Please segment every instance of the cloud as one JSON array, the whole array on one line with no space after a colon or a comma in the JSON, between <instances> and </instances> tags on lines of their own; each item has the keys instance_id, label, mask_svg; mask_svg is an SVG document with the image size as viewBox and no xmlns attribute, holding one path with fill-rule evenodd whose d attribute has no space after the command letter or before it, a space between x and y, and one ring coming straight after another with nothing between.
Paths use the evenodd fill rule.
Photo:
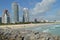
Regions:
<instances>
[{"instance_id":1,"label":"cloud","mask_svg":"<svg viewBox=\"0 0 60 40\"><path fill-rule=\"evenodd\" d=\"M55 18L57 21L60 20L60 8L54 13L56 14Z\"/></svg>"},{"instance_id":2,"label":"cloud","mask_svg":"<svg viewBox=\"0 0 60 40\"><path fill-rule=\"evenodd\" d=\"M51 9L51 6L57 1L55 0L42 0L41 2L37 3L33 9L31 10L32 14L35 14L42 13L46 12Z\"/></svg>"}]
</instances>

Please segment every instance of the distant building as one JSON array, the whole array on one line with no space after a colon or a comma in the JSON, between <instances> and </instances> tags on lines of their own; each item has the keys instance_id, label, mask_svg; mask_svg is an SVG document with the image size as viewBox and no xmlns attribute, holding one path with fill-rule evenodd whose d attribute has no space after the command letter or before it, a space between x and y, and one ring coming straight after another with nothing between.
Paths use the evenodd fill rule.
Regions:
<instances>
[{"instance_id":1,"label":"distant building","mask_svg":"<svg viewBox=\"0 0 60 40\"><path fill-rule=\"evenodd\" d=\"M50 22L47 20L45 20L45 22Z\"/></svg>"},{"instance_id":2,"label":"distant building","mask_svg":"<svg viewBox=\"0 0 60 40\"><path fill-rule=\"evenodd\" d=\"M10 16L8 10L4 10L2 17L2 23L10 23Z\"/></svg>"},{"instance_id":3,"label":"distant building","mask_svg":"<svg viewBox=\"0 0 60 40\"><path fill-rule=\"evenodd\" d=\"M2 17L0 17L0 23L2 23Z\"/></svg>"},{"instance_id":4,"label":"distant building","mask_svg":"<svg viewBox=\"0 0 60 40\"><path fill-rule=\"evenodd\" d=\"M29 12L28 8L23 8L23 22L29 22Z\"/></svg>"},{"instance_id":5,"label":"distant building","mask_svg":"<svg viewBox=\"0 0 60 40\"><path fill-rule=\"evenodd\" d=\"M19 6L17 2L13 2L12 5L13 12L14 16L14 23L18 23L19 21Z\"/></svg>"},{"instance_id":6,"label":"distant building","mask_svg":"<svg viewBox=\"0 0 60 40\"><path fill-rule=\"evenodd\" d=\"M56 20L53 21L56 22Z\"/></svg>"},{"instance_id":7,"label":"distant building","mask_svg":"<svg viewBox=\"0 0 60 40\"><path fill-rule=\"evenodd\" d=\"M36 24L38 22L36 18L35 18L34 22L35 21Z\"/></svg>"},{"instance_id":8,"label":"distant building","mask_svg":"<svg viewBox=\"0 0 60 40\"><path fill-rule=\"evenodd\" d=\"M43 23L44 21L45 20L41 20L39 21Z\"/></svg>"}]
</instances>

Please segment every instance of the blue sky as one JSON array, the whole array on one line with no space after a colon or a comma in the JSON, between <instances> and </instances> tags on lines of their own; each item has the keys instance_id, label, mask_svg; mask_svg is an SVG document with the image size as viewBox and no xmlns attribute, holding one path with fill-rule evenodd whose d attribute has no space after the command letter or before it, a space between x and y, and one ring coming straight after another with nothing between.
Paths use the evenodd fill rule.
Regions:
<instances>
[{"instance_id":1,"label":"blue sky","mask_svg":"<svg viewBox=\"0 0 60 40\"><path fill-rule=\"evenodd\" d=\"M20 22L22 19L22 14L23 14L21 10L23 8L28 8L30 12L30 20L34 19L35 18L39 19L39 20L43 19L52 20L60 20L60 0L0 0L0 15L1 17L4 9L8 9L11 16L13 14L12 11L12 7L11 6L13 2L18 2L21 9L20 10L20 14L19 12L20 16Z\"/></svg>"}]
</instances>

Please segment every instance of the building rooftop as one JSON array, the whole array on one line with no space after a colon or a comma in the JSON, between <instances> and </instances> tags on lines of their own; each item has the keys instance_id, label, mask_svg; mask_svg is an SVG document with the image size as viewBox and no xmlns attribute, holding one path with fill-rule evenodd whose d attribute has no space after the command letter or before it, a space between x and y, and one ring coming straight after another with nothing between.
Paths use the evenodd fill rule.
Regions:
<instances>
[{"instance_id":1,"label":"building rooftop","mask_svg":"<svg viewBox=\"0 0 60 40\"><path fill-rule=\"evenodd\" d=\"M7 16L10 16L8 10L6 8L3 12L3 17L6 13Z\"/></svg>"}]
</instances>

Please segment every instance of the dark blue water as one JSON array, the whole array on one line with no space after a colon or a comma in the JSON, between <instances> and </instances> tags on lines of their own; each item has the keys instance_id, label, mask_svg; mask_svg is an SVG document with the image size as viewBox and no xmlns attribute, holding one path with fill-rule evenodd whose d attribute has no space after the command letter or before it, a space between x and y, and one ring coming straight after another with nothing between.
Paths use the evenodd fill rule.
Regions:
<instances>
[{"instance_id":1,"label":"dark blue water","mask_svg":"<svg viewBox=\"0 0 60 40\"><path fill-rule=\"evenodd\" d=\"M26 28L29 30L30 30L41 32L46 32L50 33L54 35L60 35L60 24L56 24L52 25L44 25L31 28Z\"/></svg>"}]
</instances>

